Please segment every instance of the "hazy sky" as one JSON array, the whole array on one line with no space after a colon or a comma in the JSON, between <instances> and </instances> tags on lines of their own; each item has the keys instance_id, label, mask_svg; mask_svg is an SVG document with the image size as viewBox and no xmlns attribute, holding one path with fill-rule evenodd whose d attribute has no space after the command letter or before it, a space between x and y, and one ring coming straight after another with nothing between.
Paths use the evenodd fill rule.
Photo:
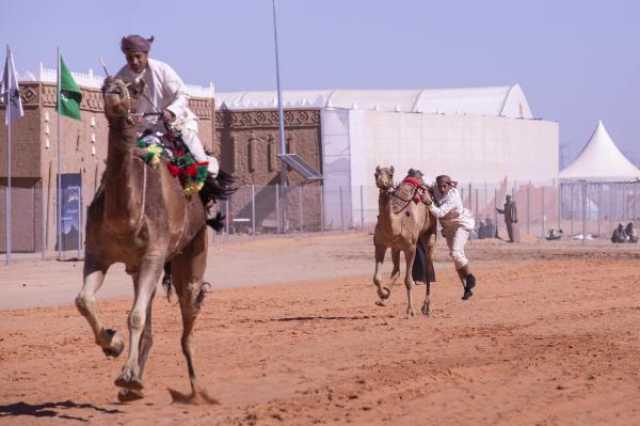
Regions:
<instances>
[{"instance_id":1,"label":"hazy sky","mask_svg":"<svg viewBox=\"0 0 640 426\"><path fill-rule=\"evenodd\" d=\"M595 1L587 0L524 1L514 0L455 1L401 0L278 0L282 84L285 89L395 89L471 87L520 83L536 117L560 122L560 141L568 160L574 157L594 129L598 119L602 120L619 147L634 161L640 164L640 122L637 118L640 95L640 23L640 1L624 0ZM60 45L69 68L76 71L99 70L98 59L102 55L113 73L123 62L118 43L123 34L134 33L157 36L151 55L170 63L188 83L205 85L213 80L217 91L275 89L271 0L204 0L200 1L70 0L0 0L0 43L13 46L18 71L37 70L39 62L54 68L56 47Z\"/></svg>"}]
</instances>

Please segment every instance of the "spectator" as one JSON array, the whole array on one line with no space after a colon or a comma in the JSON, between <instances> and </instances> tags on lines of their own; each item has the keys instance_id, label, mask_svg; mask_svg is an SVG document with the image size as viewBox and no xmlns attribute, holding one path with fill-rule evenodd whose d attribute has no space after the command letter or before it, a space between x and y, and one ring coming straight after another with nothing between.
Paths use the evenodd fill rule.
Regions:
<instances>
[{"instance_id":1,"label":"spectator","mask_svg":"<svg viewBox=\"0 0 640 426\"><path fill-rule=\"evenodd\" d=\"M625 233L627 237L627 242L632 243L637 243L638 241L638 234L634 227L632 222L629 222L625 228Z\"/></svg>"},{"instance_id":2,"label":"spectator","mask_svg":"<svg viewBox=\"0 0 640 426\"><path fill-rule=\"evenodd\" d=\"M506 225L509 238L509 242L512 243L519 241L519 234L517 226L518 221L516 203L512 199L511 195L506 195L505 203L503 209L496 208L497 212L504 215Z\"/></svg>"},{"instance_id":3,"label":"spectator","mask_svg":"<svg viewBox=\"0 0 640 426\"><path fill-rule=\"evenodd\" d=\"M617 228L613 231L611 238L612 243L623 243L627 241L628 237L625 231L624 226L620 223Z\"/></svg>"}]
</instances>

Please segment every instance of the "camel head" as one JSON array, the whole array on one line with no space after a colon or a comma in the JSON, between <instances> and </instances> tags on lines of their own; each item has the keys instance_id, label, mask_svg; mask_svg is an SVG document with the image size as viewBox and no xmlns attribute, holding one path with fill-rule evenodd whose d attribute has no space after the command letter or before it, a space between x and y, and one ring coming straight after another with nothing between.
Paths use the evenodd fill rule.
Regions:
<instances>
[{"instance_id":1,"label":"camel head","mask_svg":"<svg viewBox=\"0 0 640 426\"><path fill-rule=\"evenodd\" d=\"M383 167L377 166L374 176L375 177L376 185L380 190L388 190L392 188L394 184L393 180L394 170L394 166L387 167Z\"/></svg>"},{"instance_id":2,"label":"camel head","mask_svg":"<svg viewBox=\"0 0 640 426\"><path fill-rule=\"evenodd\" d=\"M143 92L144 86L144 81L134 82L128 82L119 78L107 77L102 89L104 102L104 109L106 117L110 121L126 119L130 120L130 114L137 98Z\"/></svg>"}]
</instances>

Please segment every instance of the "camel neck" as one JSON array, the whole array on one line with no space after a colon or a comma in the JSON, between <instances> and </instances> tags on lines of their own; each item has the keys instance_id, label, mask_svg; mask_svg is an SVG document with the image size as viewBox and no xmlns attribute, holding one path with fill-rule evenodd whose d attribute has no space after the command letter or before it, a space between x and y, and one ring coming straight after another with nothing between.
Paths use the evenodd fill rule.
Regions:
<instances>
[{"instance_id":1,"label":"camel neck","mask_svg":"<svg viewBox=\"0 0 640 426\"><path fill-rule=\"evenodd\" d=\"M110 220L121 222L126 226L134 226L139 216L139 203L141 187L138 183L138 175L135 171L134 150L137 137L136 128L128 126L112 126L109 131L109 143L105 176L105 213Z\"/></svg>"}]
</instances>

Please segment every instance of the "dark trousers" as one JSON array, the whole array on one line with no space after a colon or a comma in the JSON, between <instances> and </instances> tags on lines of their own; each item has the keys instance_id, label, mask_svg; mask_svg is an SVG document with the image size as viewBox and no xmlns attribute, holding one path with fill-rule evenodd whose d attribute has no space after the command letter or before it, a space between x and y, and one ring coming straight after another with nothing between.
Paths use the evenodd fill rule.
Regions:
<instances>
[{"instance_id":1,"label":"dark trousers","mask_svg":"<svg viewBox=\"0 0 640 426\"><path fill-rule=\"evenodd\" d=\"M419 281L425 284L427 279L430 282L435 282L435 272L434 267L432 262L427 262L426 253L422 244L418 242L413 266L412 271L412 277L414 281Z\"/></svg>"},{"instance_id":2,"label":"dark trousers","mask_svg":"<svg viewBox=\"0 0 640 426\"><path fill-rule=\"evenodd\" d=\"M517 223L512 223L514 222L507 221L506 224L507 231L510 243L511 242L519 242L520 238L519 231Z\"/></svg>"}]
</instances>

